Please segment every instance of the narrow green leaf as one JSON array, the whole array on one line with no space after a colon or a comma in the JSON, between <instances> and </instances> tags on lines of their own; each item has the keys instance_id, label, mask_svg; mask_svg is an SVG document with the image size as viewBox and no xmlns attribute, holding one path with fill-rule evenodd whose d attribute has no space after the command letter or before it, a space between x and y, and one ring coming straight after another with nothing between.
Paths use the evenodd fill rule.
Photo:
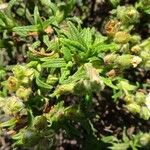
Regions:
<instances>
[{"instance_id":1,"label":"narrow green leaf","mask_svg":"<svg viewBox=\"0 0 150 150\"><path fill-rule=\"evenodd\" d=\"M44 68L59 68L66 67L67 64L66 63L64 60L65 59L59 58L55 59L50 59L50 60L45 62L41 65L43 69Z\"/></svg>"},{"instance_id":2,"label":"narrow green leaf","mask_svg":"<svg viewBox=\"0 0 150 150\"><path fill-rule=\"evenodd\" d=\"M100 78L104 83L105 84L109 87L113 89L118 89L118 87L113 84L111 80L112 79L101 77Z\"/></svg>"},{"instance_id":3,"label":"narrow green leaf","mask_svg":"<svg viewBox=\"0 0 150 150\"><path fill-rule=\"evenodd\" d=\"M47 89L49 89L49 90L53 88L52 86L44 82L40 79L38 78L40 77L36 77L36 83L39 87Z\"/></svg>"},{"instance_id":4,"label":"narrow green leaf","mask_svg":"<svg viewBox=\"0 0 150 150\"><path fill-rule=\"evenodd\" d=\"M80 80L85 77L86 79L86 74L84 68L82 67L80 67L77 72L75 72L72 76L68 76L70 77L62 83L65 84L66 84L75 82Z\"/></svg>"},{"instance_id":5,"label":"narrow green leaf","mask_svg":"<svg viewBox=\"0 0 150 150\"><path fill-rule=\"evenodd\" d=\"M119 48L118 44L114 43L108 44L103 43L99 43L97 44L93 47L94 51L101 52L107 52L109 51L113 52L118 50Z\"/></svg>"},{"instance_id":6,"label":"narrow green leaf","mask_svg":"<svg viewBox=\"0 0 150 150\"><path fill-rule=\"evenodd\" d=\"M0 124L0 128L9 127L14 126L16 124L17 120L14 118L11 119L5 122L1 123Z\"/></svg>"},{"instance_id":7,"label":"narrow green leaf","mask_svg":"<svg viewBox=\"0 0 150 150\"><path fill-rule=\"evenodd\" d=\"M68 46L68 47L71 46L75 48L76 48L77 51L86 51L86 49L83 45L76 41L71 40L69 39L61 38L60 41L63 45Z\"/></svg>"},{"instance_id":8,"label":"narrow green leaf","mask_svg":"<svg viewBox=\"0 0 150 150\"><path fill-rule=\"evenodd\" d=\"M72 59L71 53L69 48L67 47L62 47L62 52L64 55L64 59L67 61L71 61Z\"/></svg>"},{"instance_id":9,"label":"narrow green leaf","mask_svg":"<svg viewBox=\"0 0 150 150\"><path fill-rule=\"evenodd\" d=\"M11 30L14 30L12 31L21 36L27 36L29 32L37 32L39 30L39 26L37 25L31 25L27 26L21 26L15 27Z\"/></svg>"}]
</instances>

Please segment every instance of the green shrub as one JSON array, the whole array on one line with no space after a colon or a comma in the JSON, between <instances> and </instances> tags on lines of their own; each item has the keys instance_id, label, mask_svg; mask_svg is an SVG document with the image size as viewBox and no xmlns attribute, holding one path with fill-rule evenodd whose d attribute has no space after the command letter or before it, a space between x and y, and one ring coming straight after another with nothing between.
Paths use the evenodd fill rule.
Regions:
<instances>
[{"instance_id":1,"label":"green shrub","mask_svg":"<svg viewBox=\"0 0 150 150\"><path fill-rule=\"evenodd\" d=\"M83 23L89 16L87 14L83 14L77 17L73 16L80 6L81 11L90 11L86 1L71 0L65 1L57 1L43 0L35 1L11 0L5 9L0 10L0 75L0 108L3 119L0 118L0 128L3 134L3 130L15 132L10 136L13 140L12 148L18 148L21 144L24 148L43 149L55 149L58 145L58 141L56 137L60 130L64 130L66 138L73 138L81 143L83 149L92 149L94 145L95 149L112 149L116 150L139 149L148 148L150 143L150 136L149 131L141 131L139 129L132 135L128 134L126 124L124 124L120 135L99 133L98 129L95 124L94 119L101 121L104 112L94 109L98 106L100 110L103 109L100 102L110 103L119 108L120 112L124 112L142 122L148 123L150 118L150 83L149 79L150 63L150 39L148 31L145 37L141 31L141 27L150 28L150 6L149 0L140 0L135 3L127 4L119 0L111 0L107 2L101 2L101 6L105 3L112 9L109 13L101 17L105 19L100 22L98 27L85 27ZM0 2L0 8L6 1ZM111 94L102 94L108 91ZM79 128L74 126L79 123ZM84 139L80 138L83 133ZM108 107L105 112L110 111ZM97 29L101 29L100 33Z\"/></svg>"}]
</instances>

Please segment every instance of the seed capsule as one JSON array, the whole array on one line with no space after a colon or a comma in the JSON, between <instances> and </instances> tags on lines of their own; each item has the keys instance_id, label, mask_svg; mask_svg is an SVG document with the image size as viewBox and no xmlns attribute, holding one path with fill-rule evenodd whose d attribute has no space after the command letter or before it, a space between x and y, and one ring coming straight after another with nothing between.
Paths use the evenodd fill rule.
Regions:
<instances>
[{"instance_id":1,"label":"seed capsule","mask_svg":"<svg viewBox=\"0 0 150 150\"><path fill-rule=\"evenodd\" d=\"M32 91L31 92L31 88L26 88L22 86L16 91L16 96L26 101L29 97Z\"/></svg>"},{"instance_id":2,"label":"seed capsule","mask_svg":"<svg viewBox=\"0 0 150 150\"><path fill-rule=\"evenodd\" d=\"M116 43L127 43L129 41L130 35L126 32L122 31L118 31L115 35L114 40Z\"/></svg>"},{"instance_id":3,"label":"seed capsule","mask_svg":"<svg viewBox=\"0 0 150 150\"><path fill-rule=\"evenodd\" d=\"M117 9L117 18L120 20L125 24L131 24L139 22L139 16L140 18L139 12L134 8L136 7L130 6L118 6Z\"/></svg>"},{"instance_id":4,"label":"seed capsule","mask_svg":"<svg viewBox=\"0 0 150 150\"><path fill-rule=\"evenodd\" d=\"M7 81L7 87L10 92L16 91L17 90L19 86L19 82L17 78L13 76L10 76Z\"/></svg>"}]
</instances>

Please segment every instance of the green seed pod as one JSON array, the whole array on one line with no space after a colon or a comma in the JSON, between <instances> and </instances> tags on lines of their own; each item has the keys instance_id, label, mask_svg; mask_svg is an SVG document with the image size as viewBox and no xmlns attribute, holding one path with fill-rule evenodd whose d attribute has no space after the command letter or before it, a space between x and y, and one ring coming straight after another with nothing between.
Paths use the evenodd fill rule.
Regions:
<instances>
[{"instance_id":1,"label":"green seed pod","mask_svg":"<svg viewBox=\"0 0 150 150\"><path fill-rule=\"evenodd\" d=\"M12 76L10 76L7 81L7 89L11 92L16 91L19 87L20 84L19 83L18 79L16 77Z\"/></svg>"},{"instance_id":2,"label":"green seed pod","mask_svg":"<svg viewBox=\"0 0 150 150\"><path fill-rule=\"evenodd\" d=\"M139 18L140 18L139 12L134 8L136 7L130 6L118 6L117 9L117 18L121 20L124 24L131 24L139 22Z\"/></svg>"},{"instance_id":3,"label":"green seed pod","mask_svg":"<svg viewBox=\"0 0 150 150\"><path fill-rule=\"evenodd\" d=\"M36 117L35 118L33 124L33 125L36 129L41 130L45 129L47 126L47 121L46 117L42 116L38 116Z\"/></svg>"},{"instance_id":4,"label":"green seed pod","mask_svg":"<svg viewBox=\"0 0 150 150\"><path fill-rule=\"evenodd\" d=\"M126 32L122 31L118 31L118 33L117 31L114 37L114 41L117 43L127 43L128 42L130 38L130 34L129 34Z\"/></svg>"},{"instance_id":5,"label":"green seed pod","mask_svg":"<svg viewBox=\"0 0 150 150\"><path fill-rule=\"evenodd\" d=\"M27 100L29 97L32 91L31 92L31 88L26 88L22 86L20 87L19 88L16 92L16 96L26 101L27 101Z\"/></svg>"},{"instance_id":6,"label":"green seed pod","mask_svg":"<svg viewBox=\"0 0 150 150\"><path fill-rule=\"evenodd\" d=\"M136 103L140 105L144 103L146 98L145 94L141 92L136 92L135 99Z\"/></svg>"},{"instance_id":7,"label":"green seed pod","mask_svg":"<svg viewBox=\"0 0 150 150\"><path fill-rule=\"evenodd\" d=\"M141 109L140 116L142 118L145 120L149 120L150 118L150 113L149 109L145 106L144 105Z\"/></svg>"},{"instance_id":8,"label":"green seed pod","mask_svg":"<svg viewBox=\"0 0 150 150\"><path fill-rule=\"evenodd\" d=\"M148 133L146 133L142 135L140 139L140 144L141 142L142 146L148 146L150 143L150 134Z\"/></svg>"},{"instance_id":9,"label":"green seed pod","mask_svg":"<svg viewBox=\"0 0 150 150\"><path fill-rule=\"evenodd\" d=\"M126 107L131 113L135 114L140 113L141 109L141 108L138 104L134 103L131 103L126 106Z\"/></svg>"}]
</instances>

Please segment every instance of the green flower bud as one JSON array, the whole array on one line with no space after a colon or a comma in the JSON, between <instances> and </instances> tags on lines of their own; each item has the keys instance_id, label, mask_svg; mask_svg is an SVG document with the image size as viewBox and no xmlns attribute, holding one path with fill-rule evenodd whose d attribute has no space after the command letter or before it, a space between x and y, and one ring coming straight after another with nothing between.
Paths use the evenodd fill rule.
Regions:
<instances>
[{"instance_id":1,"label":"green flower bud","mask_svg":"<svg viewBox=\"0 0 150 150\"><path fill-rule=\"evenodd\" d=\"M118 56L115 61L114 63L119 66L125 68L130 68L132 66L131 62L132 64L133 55L125 54L124 55Z\"/></svg>"},{"instance_id":2,"label":"green flower bud","mask_svg":"<svg viewBox=\"0 0 150 150\"><path fill-rule=\"evenodd\" d=\"M51 96L53 97L54 96L60 97L58 96L69 93L73 93L75 84L74 83L70 83L70 84L59 85Z\"/></svg>"},{"instance_id":3,"label":"green flower bud","mask_svg":"<svg viewBox=\"0 0 150 150\"><path fill-rule=\"evenodd\" d=\"M30 81L31 80L27 77L25 77L21 80L21 84L28 85Z\"/></svg>"},{"instance_id":4,"label":"green flower bud","mask_svg":"<svg viewBox=\"0 0 150 150\"><path fill-rule=\"evenodd\" d=\"M26 11L22 8L18 8L16 12L19 16L23 16L25 12L23 11Z\"/></svg>"},{"instance_id":5,"label":"green flower bud","mask_svg":"<svg viewBox=\"0 0 150 150\"><path fill-rule=\"evenodd\" d=\"M38 116L36 117L35 118L33 124L33 125L36 129L41 130L45 129L47 126L47 121L46 117L42 116Z\"/></svg>"},{"instance_id":6,"label":"green flower bud","mask_svg":"<svg viewBox=\"0 0 150 150\"><path fill-rule=\"evenodd\" d=\"M149 120L150 118L150 112L146 106L144 106L141 108L140 117L143 118L145 120Z\"/></svg>"},{"instance_id":7,"label":"green flower bud","mask_svg":"<svg viewBox=\"0 0 150 150\"><path fill-rule=\"evenodd\" d=\"M128 42L130 38L130 34L129 34L126 32L122 31L118 31L115 35L114 37L114 41L117 43L127 43Z\"/></svg>"},{"instance_id":8,"label":"green flower bud","mask_svg":"<svg viewBox=\"0 0 150 150\"><path fill-rule=\"evenodd\" d=\"M148 61L150 57L150 53L149 50L144 50L142 51L141 51L140 55L143 60L144 61Z\"/></svg>"},{"instance_id":9,"label":"green flower bud","mask_svg":"<svg viewBox=\"0 0 150 150\"><path fill-rule=\"evenodd\" d=\"M138 45L136 45L132 47L131 50L133 53L139 53L141 51L141 47Z\"/></svg>"},{"instance_id":10,"label":"green flower bud","mask_svg":"<svg viewBox=\"0 0 150 150\"><path fill-rule=\"evenodd\" d=\"M55 85L58 81L58 78L50 74L47 78L47 79L46 83L51 85Z\"/></svg>"},{"instance_id":11,"label":"green flower bud","mask_svg":"<svg viewBox=\"0 0 150 150\"><path fill-rule=\"evenodd\" d=\"M140 105L144 103L146 98L145 94L141 92L136 92L135 99L136 103Z\"/></svg>"},{"instance_id":12,"label":"green flower bud","mask_svg":"<svg viewBox=\"0 0 150 150\"><path fill-rule=\"evenodd\" d=\"M115 64L120 66L124 68L130 68L132 65L134 68L137 67L137 65L141 63L142 59L138 56L131 55L127 54L123 54L125 55L118 56L116 60L115 59Z\"/></svg>"},{"instance_id":13,"label":"green flower bud","mask_svg":"<svg viewBox=\"0 0 150 150\"><path fill-rule=\"evenodd\" d=\"M16 91L16 96L26 101L27 101L27 100L29 97L32 91L31 92L31 88L26 88L22 86Z\"/></svg>"},{"instance_id":14,"label":"green flower bud","mask_svg":"<svg viewBox=\"0 0 150 150\"><path fill-rule=\"evenodd\" d=\"M16 77L12 76L10 76L7 81L7 89L11 92L16 91L19 87L20 84L19 83L18 79Z\"/></svg>"},{"instance_id":15,"label":"green flower bud","mask_svg":"<svg viewBox=\"0 0 150 150\"><path fill-rule=\"evenodd\" d=\"M2 108L2 109L5 113L6 114L10 115L14 115L14 116L18 114L22 115L26 115L27 111L26 113L25 106L22 101L18 98L14 96L13 97L9 97L5 99L5 102Z\"/></svg>"},{"instance_id":16,"label":"green flower bud","mask_svg":"<svg viewBox=\"0 0 150 150\"><path fill-rule=\"evenodd\" d=\"M127 24L131 24L139 22L139 16L140 18L139 12L134 8L136 7L130 6L118 6L117 9L117 18L120 19L123 23Z\"/></svg>"},{"instance_id":17,"label":"green flower bud","mask_svg":"<svg viewBox=\"0 0 150 150\"><path fill-rule=\"evenodd\" d=\"M130 42L134 44L140 43L141 39L141 36L139 35L134 35L130 36Z\"/></svg>"},{"instance_id":18,"label":"green flower bud","mask_svg":"<svg viewBox=\"0 0 150 150\"><path fill-rule=\"evenodd\" d=\"M148 62L147 60L144 64L144 68L147 70L149 70L150 68L150 59Z\"/></svg>"},{"instance_id":19,"label":"green flower bud","mask_svg":"<svg viewBox=\"0 0 150 150\"><path fill-rule=\"evenodd\" d=\"M25 69L24 75L27 77L31 77L34 73L34 70L32 69L27 69L29 68Z\"/></svg>"},{"instance_id":20,"label":"green flower bud","mask_svg":"<svg viewBox=\"0 0 150 150\"><path fill-rule=\"evenodd\" d=\"M129 94L125 96L124 100L127 104L135 102L134 101L134 95L129 95Z\"/></svg>"},{"instance_id":21,"label":"green flower bud","mask_svg":"<svg viewBox=\"0 0 150 150\"><path fill-rule=\"evenodd\" d=\"M150 134L148 133L146 133L142 135L140 139L140 143L144 146L146 146L150 144Z\"/></svg>"},{"instance_id":22,"label":"green flower bud","mask_svg":"<svg viewBox=\"0 0 150 150\"><path fill-rule=\"evenodd\" d=\"M115 54L109 54L104 57L104 61L106 64L110 64L114 62L117 58L117 55Z\"/></svg>"},{"instance_id":23,"label":"green flower bud","mask_svg":"<svg viewBox=\"0 0 150 150\"><path fill-rule=\"evenodd\" d=\"M135 114L140 113L141 109L141 108L138 104L134 103L131 103L126 106L126 107L131 113Z\"/></svg>"},{"instance_id":24,"label":"green flower bud","mask_svg":"<svg viewBox=\"0 0 150 150\"><path fill-rule=\"evenodd\" d=\"M140 44L140 45L142 48L143 49L148 52L149 52L150 46L150 38L147 39Z\"/></svg>"},{"instance_id":25,"label":"green flower bud","mask_svg":"<svg viewBox=\"0 0 150 150\"><path fill-rule=\"evenodd\" d=\"M24 66L18 65L16 65L12 70L14 75L16 78L20 78L20 79L24 77L24 74L25 70Z\"/></svg>"},{"instance_id":26,"label":"green flower bud","mask_svg":"<svg viewBox=\"0 0 150 150\"><path fill-rule=\"evenodd\" d=\"M30 69L24 66L18 65L16 65L13 69L13 73L15 77L22 80L23 78L27 77L32 79L34 74L34 70L32 69Z\"/></svg>"}]
</instances>

